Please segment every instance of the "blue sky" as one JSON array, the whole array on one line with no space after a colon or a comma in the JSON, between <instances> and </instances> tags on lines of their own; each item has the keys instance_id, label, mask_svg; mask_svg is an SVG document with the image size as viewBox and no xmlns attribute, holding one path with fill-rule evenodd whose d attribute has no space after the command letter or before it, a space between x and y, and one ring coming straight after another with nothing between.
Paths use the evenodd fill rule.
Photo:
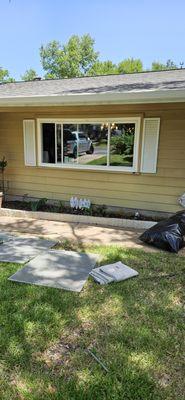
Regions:
<instances>
[{"instance_id":1,"label":"blue sky","mask_svg":"<svg viewBox=\"0 0 185 400\"><path fill-rule=\"evenodd\" d=\"M32 67L37 70L38 74L42 74L39 56L39 46L55 39L65 43L72 34L82 35L88 32L95 40L95 47L100 53L102 60L110 59L116 62L128 57L141 58L145 68L149 68L153 60L159 60L163 62L170 58L176 62L185 61L185 25L184 21L185 11L185 0L179 0L74 0L10 0L1 0L0 9L1 22L0 27L0 66L8 69L11 75L18 79L28 68Z\"/></svg>"}]
</instances>

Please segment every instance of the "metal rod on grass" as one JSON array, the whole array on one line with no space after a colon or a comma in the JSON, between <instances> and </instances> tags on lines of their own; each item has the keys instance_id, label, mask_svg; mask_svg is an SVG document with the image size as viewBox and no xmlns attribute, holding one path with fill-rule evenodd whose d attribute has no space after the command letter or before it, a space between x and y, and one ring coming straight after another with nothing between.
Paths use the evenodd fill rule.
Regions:
<instances>
[{"instance_id":1,"label":"metal rod on grass","mask_svg":"<svg viewBox=\"0 0 185 400\"><path fill-rule=\"evenodd\" d=\"M107 368L101 361L91 350L87 349L86 351L97 361L106 372L110 372L109 371Z\"/></svg>"}]
</instances>

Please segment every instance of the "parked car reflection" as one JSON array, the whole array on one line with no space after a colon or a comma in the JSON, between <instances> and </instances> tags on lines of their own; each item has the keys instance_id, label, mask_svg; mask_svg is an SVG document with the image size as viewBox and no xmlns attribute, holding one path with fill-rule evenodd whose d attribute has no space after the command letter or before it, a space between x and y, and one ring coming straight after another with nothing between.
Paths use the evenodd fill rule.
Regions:
<instances>
[{"instance_id":1,"label":"parked car reflection","mask_svg":"<svg viewBox=\"0 0 185 400\"><path fill-rule=\"evenodd\" d=\"M84 164L97 165L99 164L99 160L101 160L101 165L106 165L107 155L107 139L102 140L102 139L98 141L97 139L92 140L89 136L87 129L83 130L72 130L73 126L69 126L65 125L63 132L63 161L65 164L68 163Z\"/></svg>"},{"instance_id":2,"label":"parked car reflection","mask_svg":"<svg viewBox=\"0 0 185 400\"><path fill-rule=\"evenodd\" d=\"M83 153L89 154L93 154L94 152L94 147L91 139L83 132L73 131L72 133L69 129L64 129L63 135L64 151L64 156L72 156L76 160L77 156Z\"/></svg>"}]
</instances>

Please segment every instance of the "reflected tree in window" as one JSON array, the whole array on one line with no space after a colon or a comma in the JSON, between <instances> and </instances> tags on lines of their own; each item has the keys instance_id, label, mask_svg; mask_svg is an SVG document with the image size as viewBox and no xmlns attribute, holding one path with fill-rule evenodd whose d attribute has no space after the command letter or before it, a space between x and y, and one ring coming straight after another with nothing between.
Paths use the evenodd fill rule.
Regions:
<instances>
[{"instance_id":1,"label":"reflected tree in window","mask_svg":"<svg viewBox=\"0 0 185 400\"><path fill-rule=\"evenodd\" d=\"M110 146L111 151L110 158L110 165L115 166L129 166L129 167L133 165L134 140L135 134L135 124L112 124L111 129L111 136L110 140L111 148Z\"/></svg>"}]
</instances>

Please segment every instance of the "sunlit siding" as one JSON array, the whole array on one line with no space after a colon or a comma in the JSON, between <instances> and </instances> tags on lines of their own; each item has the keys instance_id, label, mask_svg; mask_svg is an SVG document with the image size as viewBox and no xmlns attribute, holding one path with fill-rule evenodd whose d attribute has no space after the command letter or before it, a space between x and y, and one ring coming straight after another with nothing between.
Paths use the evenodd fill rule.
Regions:
<instances>
[{"instance_id":1,"label":"sunlit siding","mask_svg":"<svg viewBox=\"0 0 185 400\"><path fill-rule=\"evenodd\" d=\"M177 199L185 190L185 103L174 104L114 106L58 107L42 108L36 109L32 108L19 108L9 111L5 109L0 111L0 156L5 155L8 161L8 167L6 171L6 177L9 182L9 194L16 195L26 195L34 197L45 197L52 199L69 200L72 195L89 197L93 203L149 210L173 212L180 209ZM63 118L70 118L81 117L121 117L135 116L148 117L160 117L161 119L157 174L134 174L122 172L106 172L68 169L33 167L25 167L24 162L23 135L23 119L42 118Z\"/></svg>"}]
</instances>

